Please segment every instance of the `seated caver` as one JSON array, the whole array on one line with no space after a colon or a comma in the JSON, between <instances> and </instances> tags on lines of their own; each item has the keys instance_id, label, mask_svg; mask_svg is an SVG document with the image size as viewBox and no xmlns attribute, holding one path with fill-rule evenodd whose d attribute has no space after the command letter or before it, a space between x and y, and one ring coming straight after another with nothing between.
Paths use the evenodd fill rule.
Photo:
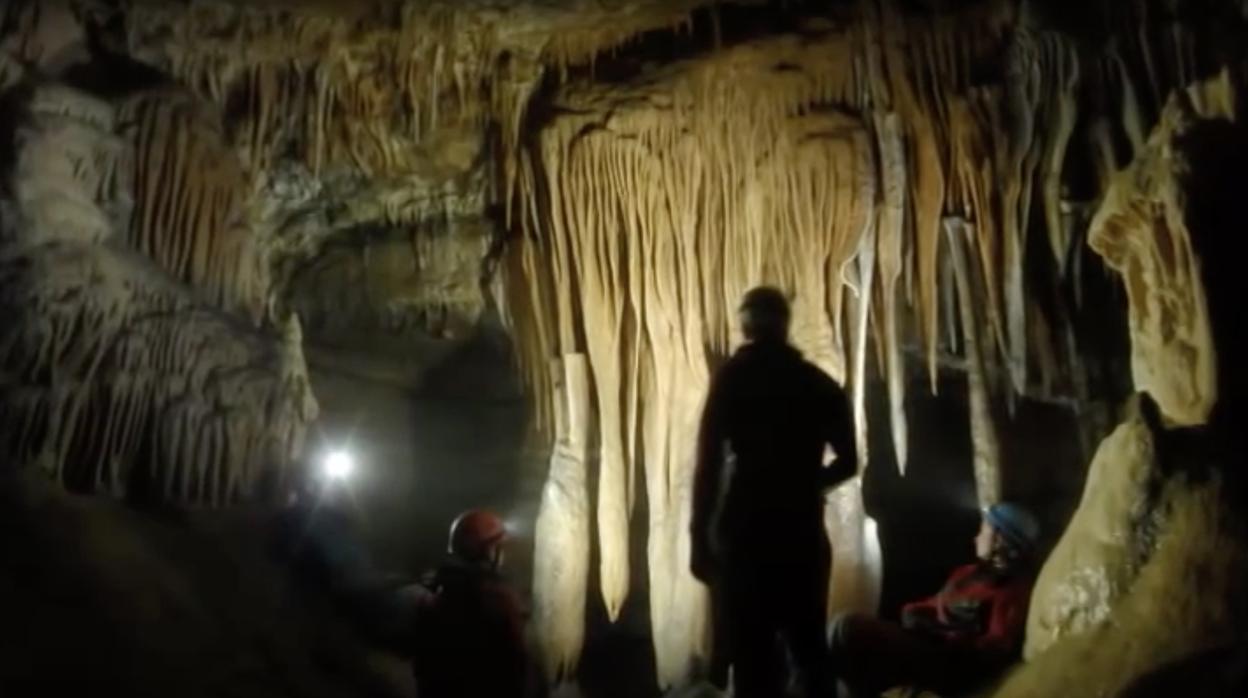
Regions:
<instances>
[{"instance_id":1,"label":"seated caver","mask_svg":"<svg viewBox=\"0 0 1248 698\"><path fill-rule=\"evenodd\" d=\"M293 468L285 505L277 515L271 550L276 557L289 566L296 589L324 597L372 644L403 653L408 651L413 618L424 595L423 589L402 576L385 573L375 566L359 526L345 482L317 473L301 462Z\"/></svg>"},{"instance_id":2,"label":"seated caver","mask_svg":"<svg viewBox=\"0 0 1248 698\"><path fill-rule=\"evenodd\" d=\"M375 575L371 559L361 537L345 484L317 473L307 464L299 463L292 467L292 479L284 507L278 514L273 550L279 557L289 561L302 584L340 595L363 586Z\"/></svg>"},{"instance_id":3,"label":"seated caver","mask_svg":"<svg viewBox=\"0 0 1248 698\"><path fill-rule=\"evenodd\" d=\"M987 509L976 543L977 562L955 569L937 595L903 606L901 624L856 614L845 615L834 620L829 633L833 664L854 696L876 696L894 686L913 686L945 692L957 692L974 687L1016 660L1021 649L1034 573L1033 552L1039 529L1033 517L1017 505L1002 502Z\"/></svg>"},{"instance_id":4,"label":"seated caver","mask_svg":"<svg viewBox=\"0 0 1248 698\"><path fill-rule=\"evenodd\" d=\"M500 574L506 530L502 521L490 511L473 510L460 515L451 526L448 562L429 575L424 584L429 592L417 614L414 668L419 695L423 698L526 698L540 693L538 675L527 649L524 630L524 615L519 597Z\"/></svg>"}]
</instances>

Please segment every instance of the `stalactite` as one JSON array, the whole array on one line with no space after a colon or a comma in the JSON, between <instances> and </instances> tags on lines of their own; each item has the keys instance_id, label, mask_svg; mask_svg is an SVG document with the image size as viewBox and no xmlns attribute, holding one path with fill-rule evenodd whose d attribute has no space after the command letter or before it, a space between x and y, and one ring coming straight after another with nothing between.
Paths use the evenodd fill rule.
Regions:
<instances>
[{"instance_id":1,"label":"stalactite","mask_svg":"<svg viewBox=\"0 0 1248 698\"><path fill-rule=\"evenodd\" d=\"M1048 57L1050 76L1045 82L1050 91L1043 101L1046 111L1040 121L1051 125L1041 166L1042 183L1041 188L1047 234L1060 273L1065 275L1071 240L1061 213L1061 184L1067 150L1074 131L1078 114L1077 94L1082 78L1078 54L1073 47L1055 37L1049 37L1044 44Z\"/></svg>"},{"instance_id":2,"label":"stalactite","mask_svg":"<svg viewBox=\"0 0 1248 698\"><path fill-rule=\"evenodd\" d=\"M25 415L47 414L54 422L41 434L29 439L5 434L6 456L19 463L48 458L50 473L72 488L116 490L134 468L163 472L168 483L179 472L234 474L239 485L223 490L181 488L173 493L191 503L222 504L253 492L259 473L246 464L291 455L298 449L301 431L294 426L310 420L316 407L297 368L291 376L295 384L280 380L286 358L302 360L301 353L275 360L261 336L239 336L237 324L220 314L196 308L190 295L159 279L139 261L91 245L35 249L9 260L0 275L8 290L6 316L13 318L0 345L8 347L0 359L13 379L0 388L0 402ZM273 441L255 442L235 459L226 458L218 444L242 438L251 425L259 425ZM290 407L257 414L255 405L290 403ZM235 404L222 396L245 392L256 400ZM46 341L64 327L74 328L63 343ZM241 413L249 416L230 430L224 420ZM194 446L212 433L217 450ZM45 350L30 354L30 341L43 342ZM23 391L35 401L24 407L18 397ZM91 306L77 300L85 295L95 299ZM166 443L169 448L151 448L154 443ZM146 452L152 461L138 460Z\"/></svg>"},{"instance_id":3,"label":"stalactite","mask_svg":"<svg viewBox=\"0 0 1248 698\"><path fill-rule=\"evenodd\" d=\"M132 136L136 155L133 175L136 214L130 226L129 243L155 261L177 279L205 290L212 300L226 310L241 310L259 322L269 289L253 232L237 223L244 197L242 169L226 144L219 124L210 117L210 108L199 106L185 96L165 91L133 97L120 112L123 129Z\"/></svg>"},{"instance_id":4,"label":"stalactite","mask_svg":"<svg viewBox=\"0 0 1248 698\"><path fill-rule=\"evenodd\" d=\"M689 267L696 244L696 204L702 164L695 143L687 137L676 140L652 162L653 172L670 183L666 188L645 187L649 194L641 201L649 224L641 226L640 253L653 264L643 280L646 328L652 362L643 436L647 498L650 519L648 553L652 626L655 630L655 657L660 687L667 687L689 675L695 656L699 653L706 610L705 592L689 573L688 531L695 437L701 404L708 380L705 356L693 337L701 337L700 299L691 296L681 287L698 278L682 272Z\"/></svg>"},{"instance_id":5,"label":"stalactite","mask_svg":"<svg viewBox=\"0 0 1248 698\"><path fill-rule=\"evenodd\" d=\"M860 465L865 466L868 462L868 442L866 408L866 361L868 350L868 321L871 310L871 290L874 286L875 277L877 233L875 220L869 220L853 263L854 273L851 286L855 288L855 301L852 307L852 320L850 334L852 345L853 367L849 383L852 390L853 420L856 431Z\"/></svg>"},{"instance_id":6,"label":"stalactite","mask_svg":"<svg viewBox=\"0 0 1248 698\"><path fill-rule=\"evenodd\" d=\"M899 332L897 285L904 264L903 251L908 184L899 116L893 112L876 118L875 132L878 143L882 197L877 228L882 308L878 310L883 326L883 350L885 354L885 374L888 384L890 411L890 423L894 449L899 471L904 475L906 469L908 450L905 405L906 374L902 363Z\"/></svg>"},{"instance_id":7,"label":"stalactite","mask_svg":"<svg viewBox=\"0 0 1248 698\"><path fill-rule=\"evenodd\" d=\"M1006 268L1002 250L1014 247L1004 239L1005 218L999 191L996 158L1004 130L999 100L1000 89L994 87L974 89L952 100L950 122L956 178L952 181L949 208L973 223L974 243L970 249L977 272L975 277L983 279L982 316L991 332L997 351L1005 353L1009 346L1005 331L1006 313L1003 300L1004 288L1001 282ZM991 347L985 347L985 352L992 351Z\"/></svg>"},{"instance_id":8,"label":"stalactite","mask_svg":"<svg viewBox=\"0 0 1248 698\"><path fill-rule=\"evenodd\" d=\"M932 392L936 391L937 372L936 363L938 341L937 336L939 317L936 294L941 220L945 177L931 127L925 118L915 122L913 140L914 193L912 197L917 251L916 256L920 311L925 327L922 333L928 358L928 369Z\"/></svg>"},{"instance_id":9,"label":"stalactite","mask_svg":"<svg viewBox=\"0 0 1248 698\"><path fill-rule=\"evenodd\" d=\"M1003 276L1001 282L1003 287L1006 363L1014 392L1020 395L1026 392L1028 379L1027 344L1027 308L1024 289L1024 273L1027 230L1030 219L1031 190L1039 152L1037 142L1042 134L1037 133L1037 113L1041 105L1042 76L1038 56L1037 40L1029 32L1021 31L1012 42L1007 60L1004 100L1006 147L997 149L996 169L1004 182L1000 189L1001 205L1001 227Z\"/></svg>"},{"instance_id":10,"label":"stalactite","mask_svg":"<svg viewBox=\"0 0 1248 698\"><path fill-rule=\"evenodd\" d=\"M973 460L977 496L981 509L1000 501L1000 447L983 358L982 319L978 312L972 277L973 268L968 259L967 239L972 233L964 219L946 218L945 229L956 284L967 365L968 393L973 451Z\"/></svg>"},{"instance_id":11,"label":"stalactite","mask_svg":"<svg viewBox=\"0 0 1248 698\"><path fill-rule=\"evenodd\" d=\"M572 244L571 267L578 270L583 304L595 311L583 314L585 339L595 387L600 442L597 509L601 587L609 618L616 619L627 595L629 576L628 551L629 487L625 445L631 438L625 431L621 369L624 364L623 343L623 315L626 292L623 261L629 237L620 238L617 231L620 218L609 187L593 187L593 183L618 177L618 171L592 134L581 138L569 161L565 180L560 161L548 160L551 185L566 191L567 228Z\"/></svg>"},{"instance_id":12,"label":"stalactite","mask_svg":"<svg viewBox=\"0 0 1248 698\"><path fill-rule=\"evenodd\" d=\"M536 525L536 547L534 561L534 605L535 625L547 676L554 680L570 676L578 663L584 639L584 616L590 554L589 492L587 468L591 422L589 368L584 355L567 355L560 361L551 361L550 378L557 401L555 405L555 445Z\"/></svg>"}]
</instances>

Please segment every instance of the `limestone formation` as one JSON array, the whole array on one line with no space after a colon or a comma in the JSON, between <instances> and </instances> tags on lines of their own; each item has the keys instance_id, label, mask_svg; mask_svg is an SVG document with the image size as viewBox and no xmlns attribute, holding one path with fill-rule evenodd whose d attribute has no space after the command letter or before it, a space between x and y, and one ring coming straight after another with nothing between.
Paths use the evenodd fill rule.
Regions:
<instances>
[{"instance_id":1,"label":"limestone formation","mask_svg":"<svg viewBox=\"0 0 1248 698\"><path fill-rule=\"evenodd\" d=\"M1157 409L1146 397L1134 400L1125 420L1103 441L1089 469L1083 500L1055 549L1050 554L1037 581L1028 618L1025 658L1034 658L1064 637L1085 632L1104 622L1137 579L1140 568L1155 551L1150 515L1155 504L1151 490L1160 476L1155 451L1153 428L1142 409Z\"/></svg>"},{"instance_id":2,"label":"limestone formation","mask_svg":"<svg viewBox=\"0 0 1248 698\"><path fill-rule=\"evenodd\" d=\"M1227 137L1237 129L1233 84L1225 73L1174 94L1132 164L1118 175L1091 226L1090 243L1125 280L1131 321L1132 366L1137 386L1145 392L1124 422L1102 445L1092 465L1081 505L1040 575L1030 608L1026 653L1032 661L1005 685L999 696L1051 695L1074 689L1100 695L1116 694L1158 667L1235 640L1245 612L1242 602L1248 555L1235 487L1242 458L1234 419L1243 397L1232 357L1239 344L1215 347L1212 339L1237 337L1232 316L1211 314L1212 300L1222 306L1242 293L1242 282L1209 269L1224 269L1226 262L1213 256L1227 252L1222 226L1241 222L1237 198L1198 189L1228 186L1219 176L1193 177L1211 145L1193 137L1219 123L1231 129L1215 147L1232 152L1229 162L1248 161L1242 138ZM1213 202L1218 208L1205 212L1187 204L1198 200Z\"/></svg>"},{"instance_id":3,"label":"limestone formation","mask_svg":"<svg viewBox=\"0 0 1248 698\"><path fill-rule=\"evenodd\" d=\"M1113 603L1105 620L1066 637L1015 671L992 695L1001 698L1071 695L1118 695L1137 680L1157 668L1207 649L1235 642L1244 616L1245 576L1248 572L1248 557L1244 551L1242 522L1227 513L1227 496L1236 496L1217 486L1185 482L1180 478L1166 482L1152 511L1160 519L1154 552L1124 593Z\"/></svg>"},{"instance_id":4,"label":"limestone formation","mask_svg":"<svg viewBox=\"0 0 1248 698\"><path fill-rule=\"evenodd\" d=\"M1179 143L1194 117L1235 119L1232 85L1225 74L1208 86L1193 85L1192 93L1176 93L1161 122L1128 169L1117 175L1090 227L1089 244L1104 257L1108 265L1123 275L1129 301L1132 345L1132 366L1136 387L1151 394L1166 417L1181 425L1204 424L1217 400L1216 364L1217 360L1198 257L1193 250L1186 218L1186 196L1183 181L1189 167Z\"/></svg>"},{"instance_id":5,"label":"limestone formation","mask_svg":"<svg viewBox=\"0 0 1248 698\"><path fill-rule=\"evenodd\" d=\"M59 84L33 85L21 120L11 135L17 155L5 180L12 197L5 201L0 273L5 324L0 340L4 380L0 385L4 454L13 464L36 463L52 478L73 488L217 505L255 494L262 476L297 453L315 406L307 381L297 320L289 321L284 338L258 332L241 319L215 308L205 300L215 291L209 278L199 278L208 292L201 295L161 269L161 262L186 258L201 228L166 225L153 229L138 250L124 246L136 200L133 173L135 150L127 143L117 111L110 104ZM189 258L208 265L202 250ZM193 183L178 191L200 191Z\"/></svg>"},{"instance_id":6,"label":"limestone formation","mask_svg":"<svg viewBox=\"0 0 1248 698\"><path fill-rule=\"evenodd\" d=\"M158 91L131 96L119 111L122 132L133 139L135 210L127 237L131 246L156 261L177 280L204 290L217 306L247 315L257 324L263 319L269 289L267 260L261 254L258 237L247 226L243 211L246 191L243 168L224 136L220 113L180 91Z\"/></svg>"},{"instance_id":7,"label":"limestone formation","mask_svg":"<svg viewBox=\"0 0 1248 698\"><path fill-rule=\"evenodd\" d=\"M977 283L967 253L967 237L971 234L964 220L950 218L945 222L949 243L949 253L957 290L959 316L967 360L967 370L974 472L979 506L982 511L1001 500L1000 441L988 383L984 341L986 323L975 303Z\"/></svg>"},{"instance_id":8,"label":"limestone formation","mask_svg":"<svg viewBox=\"0 0 1248 698\"><path fill-rule=\"evenodd\" d=\"M536 633L547 675L555 680L570 676L577 666L583 641L590 554L590 514L588 510L588 473L590 421L589 376L585 357L572 355L559 362L552 362L550 379L556 396L556 442L538 516L534 567L535 585L534 612L537 619Z\"/></svg>"}]
</instances>

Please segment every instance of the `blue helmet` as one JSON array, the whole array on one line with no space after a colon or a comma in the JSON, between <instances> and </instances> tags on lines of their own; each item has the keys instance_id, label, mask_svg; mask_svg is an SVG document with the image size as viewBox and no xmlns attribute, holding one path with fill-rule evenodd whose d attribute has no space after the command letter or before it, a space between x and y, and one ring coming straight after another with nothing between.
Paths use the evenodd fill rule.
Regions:
<instances>
[{"instance_id":1,"label":"blue helmet","mask_svg":"<svg viewBox=\"0 0 1248 698\"><path fill-rule=\"evenodd\" d=\"M1040 529L1038 522L1032 514L1020 506L1006 502L991 505L985 514L985 519L991 527L999 533L1011 547L1022 552L1030 551L1036 544L1039 537Z\"/></svg>"}]
</instances>

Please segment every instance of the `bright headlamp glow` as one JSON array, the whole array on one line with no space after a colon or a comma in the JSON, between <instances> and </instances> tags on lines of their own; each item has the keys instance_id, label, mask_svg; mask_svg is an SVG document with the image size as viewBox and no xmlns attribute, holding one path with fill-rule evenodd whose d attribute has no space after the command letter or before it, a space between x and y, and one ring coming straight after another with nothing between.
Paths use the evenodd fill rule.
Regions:
<instances>
[{"instance_id":1,"label":"bright headlamp glow","mask_svg":"<svg viewBox=\"0 0 1248 698\"><path fill-rule=\"evenodd\" d=\"M355 468L355 460L351 454L343 450L335 450L328 453L325 457L323 463L324 473L330 480L343 480L351 476Z\"/></svg>"}]
</instances>

